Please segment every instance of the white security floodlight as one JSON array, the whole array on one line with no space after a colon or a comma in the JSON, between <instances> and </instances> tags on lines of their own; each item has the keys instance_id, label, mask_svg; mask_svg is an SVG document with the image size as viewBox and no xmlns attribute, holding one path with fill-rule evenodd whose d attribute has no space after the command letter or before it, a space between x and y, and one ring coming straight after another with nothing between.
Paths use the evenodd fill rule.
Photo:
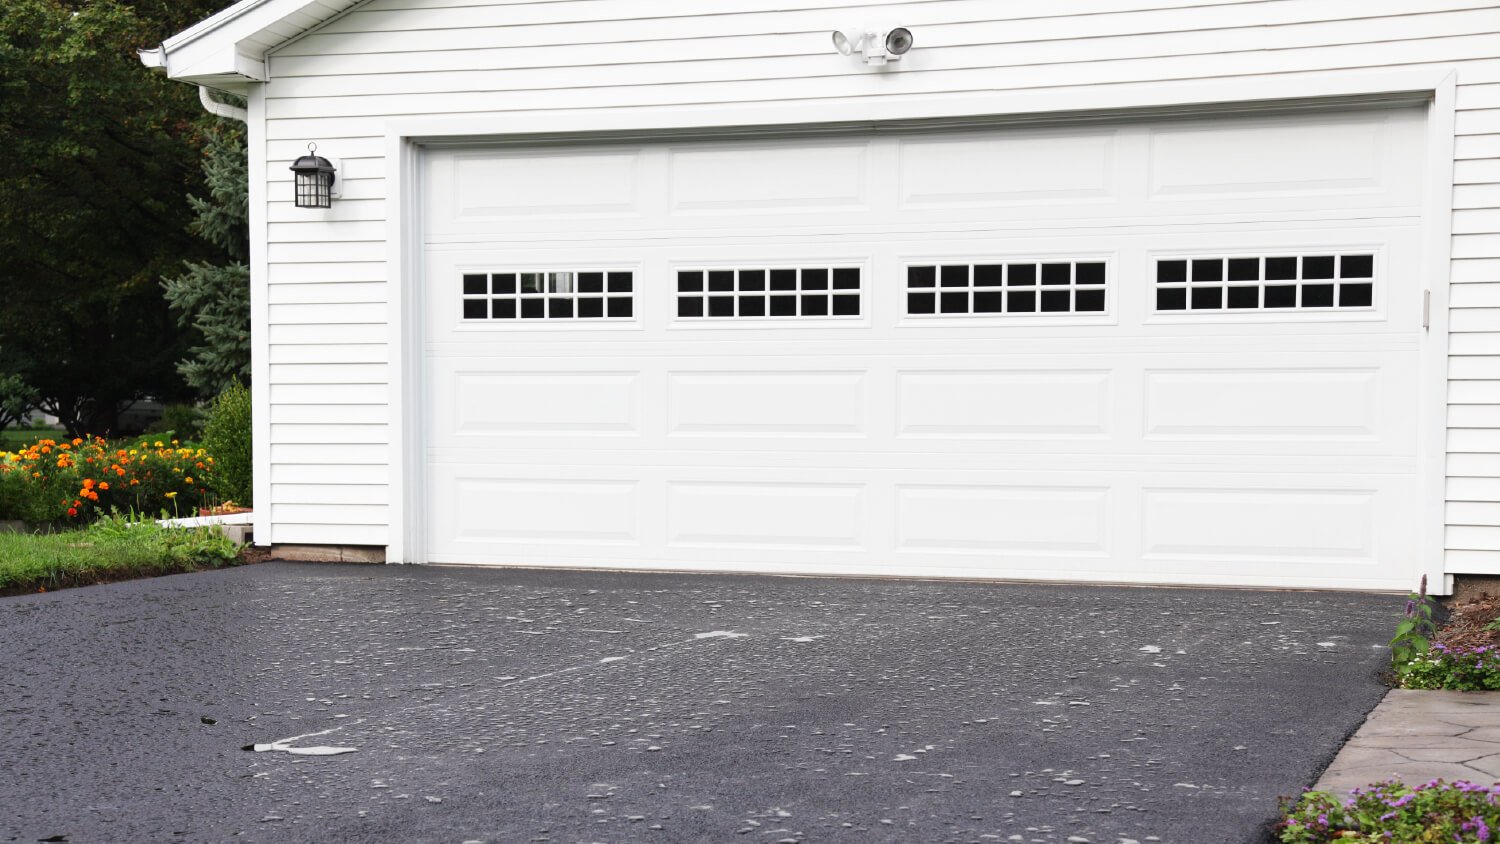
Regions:
<instances>
[{"instance_id":1,"label":"white security floodlight","mask_svg":"<svg viewBox=\"0 0 1500 844\"><path fill-rule=\"evenodd\" d=\"M893 61L897 61L914 46L914 38L910 30L904 27L895 27L890 29L874 28L852 34L837 30L832 33L832 43L837 52L847 57L859 51L866 65L881 66Z\"/></svg>"}]
</instances>

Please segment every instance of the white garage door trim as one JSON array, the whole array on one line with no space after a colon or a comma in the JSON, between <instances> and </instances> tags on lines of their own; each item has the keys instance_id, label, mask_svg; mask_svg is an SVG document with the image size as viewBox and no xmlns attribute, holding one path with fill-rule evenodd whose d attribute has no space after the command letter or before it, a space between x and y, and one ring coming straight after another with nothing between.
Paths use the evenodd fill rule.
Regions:
<instances>
[{"instance_id":1,"label":"white garage door trim","mask_svg":"<svg viewBox=\"0 0 1500 844\"><path fill-rule=\"evenodd\" d=\"M567 136L589 141L600 134L573 131L585 127L649 134L691 127L727 127L727 134L786 134L785 122L815 114L827 118L921 119L939 111L947 119L994 109L994 98L985 97L939 104L887 103L838 107L810 106L743 107L689 115L654 114L528 115L518 119L469 118L402 121L391 124L387 142L393 182L390 202L400 213L391 215L390 262L393 278L404 280L391 305L393 324L401 327L400 341L392 344L393 404L392 524L388 560L425 563L422 516L425 498L419 412L414 394L423 364L417 323L422 258L419 159L422 146L504 140L529 144ZM1421 454L1424 496L1422 569L1435 578L1442 575L1443 453L1445 436L1447 259L1448 219L1446 200L1452 165L1453 86L1451 76L1431 72L1341 74L1212 91L1216 100L1205 103L1198 98L1208 93L1200 85L1136 86L1111 93L1109 101L1150 107L1153 113L1226 108L1223 100L1239 98L1242 106L1261 107L1255 100L1297 92L1301 106L1307 97L1330 96L1348 99L1322 102L1324 107L1386 100L1409 101L1415 91L1430 98L1425 185L1429 186L1422 239L1432 285L1431 329L1422 346ZM1095 91L1029 104L1030 108L1054 110L1102 104L1103 96ZM821 127L804 123L803 130L816 131ZM998 122L1015 122L1012 114Z\"/></svg>"}]
</instances>

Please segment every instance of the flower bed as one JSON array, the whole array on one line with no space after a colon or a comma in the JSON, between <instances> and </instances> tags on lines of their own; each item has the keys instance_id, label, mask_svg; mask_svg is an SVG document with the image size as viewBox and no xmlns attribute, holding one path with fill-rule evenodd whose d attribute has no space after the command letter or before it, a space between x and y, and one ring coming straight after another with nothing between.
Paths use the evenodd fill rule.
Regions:
<instances>
[{"instance_id":1,"label":"flower bed","mask_svg":"<svg viewBox=\"0 0 1500 844\"><path fill-rule=\"evenodd\" d=\"M1489 786L1462 781L1450 783L1437 779L1414 787L1392 781L1356 790L1344 802L1325 792L1308 792L1288 807L1276 830L1281 844L1322 844L1326 842L1452 842L1493 842L1500 833L1500 784Z\"/></svg>"},{"instance_id":2,"label":"flower bed","mask_svg":"<svg viewBox=\"0 0 1500 844\"><path fill-rule=\"evenodd\" d=\"M131 445L114 445L102 438L79 438L61 441L45 439L12 453L0 454L0 520L20 520L35 524L86 524L112 512L150 514L196 513L198 508L212 503L209 490L214 460L201 449L183 448L179 443L147 440Z\"/></svg>"},{"instance_id":3,"label":"flower bed","mask_svg":"<svg viewBox=\"0 0 1500 844\"><path fill-rule=\"evenodd\" d=\"M1425 653L1417 655L1408 662L1395 666L1398 685L1403 688L1416 689L1443 689L1465 691L1500 691L1500 650L1490 646L1464 647L1451 647L1437 642Z\"/></svg>"}]
</instances>

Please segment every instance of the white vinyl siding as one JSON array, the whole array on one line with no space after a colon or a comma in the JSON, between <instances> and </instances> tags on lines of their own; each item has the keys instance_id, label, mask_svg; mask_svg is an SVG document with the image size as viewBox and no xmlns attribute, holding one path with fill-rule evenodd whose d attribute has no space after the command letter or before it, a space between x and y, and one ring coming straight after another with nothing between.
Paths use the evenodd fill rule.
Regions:
<instances>
[{"instance_id":1,"label":"white vinyl siding","mask_svg":"<svg viewBox=\"0 0 1500 844\"><path fill-rule=\"evenodd\" d=\"M1449 403L1448 571L1500 572L1500 535L1485 504L1500 503L1500 438L1485 432L1500 401L1500 191L1500 4L1475 0L1272 0L1268 2L1144 1L1127 11L1120 0L933 0L885 3L874 0L807 0L798 8L773 0L579 0L371 0L273 52L264 93L267 214L269 339L271 415L272 542L384 544L389 448L369 441L371 421L391 399L378 356L399 330L387 324L385 126L392 116L509 115L649 107L687 112L727 104L796 101L827 103L914 101L983 93L998 114L1048 95L1104 86L1202 82L1206 101L1217 84L1366 68L1455 68L1458 82L1454 175ZM828 31L859 24L873 15L912 27L918 45L897 69L877 74L831 51ZM288 164L312 141L341 160L342 199L316 216L291 207Z\"/></svg>"}]
</instances>

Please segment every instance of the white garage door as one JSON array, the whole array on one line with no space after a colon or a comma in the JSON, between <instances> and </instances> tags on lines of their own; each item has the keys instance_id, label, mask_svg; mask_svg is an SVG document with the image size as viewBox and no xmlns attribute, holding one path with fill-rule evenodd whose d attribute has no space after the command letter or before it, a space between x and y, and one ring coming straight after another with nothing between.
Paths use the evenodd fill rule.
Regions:
<instances>
[{"instance_id":1,"label":"white garage door","mask_svg":"<svg viewBox=\"0 0 1500 844\"><path fill-rule=\"evenodd\" d=\"M1022 128L428 149L425 166L424 421L427 560L454 563L1380 588L1409 588L1418 564L1417 351L1422 328L1419 223L1422 111L1405 108Z\"/></svg>"}]
</instances>

